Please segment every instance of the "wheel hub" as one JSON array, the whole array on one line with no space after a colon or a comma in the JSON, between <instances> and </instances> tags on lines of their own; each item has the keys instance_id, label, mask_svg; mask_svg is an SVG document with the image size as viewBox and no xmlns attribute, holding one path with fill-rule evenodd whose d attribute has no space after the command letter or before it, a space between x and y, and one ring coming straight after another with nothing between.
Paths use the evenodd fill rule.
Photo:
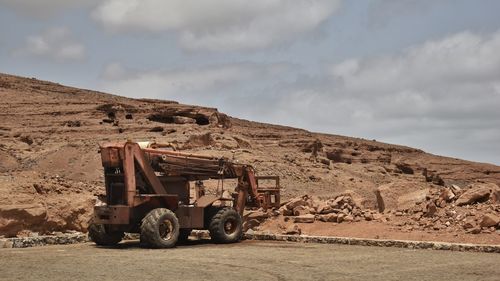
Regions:
<instances>
[{"instance_id":1,"label":"wheel hub","mask_svg":"<svg viewBox=\"0 0 500 281\"><path fill-rule=\"evenodd\" d=\"M164 220L159 226L159 231L160 237L164 240L169 240L172 238L173 228L173 224L168 220Z\"/></svg>"},{"instance_id":2,"label":"wheel hub","mask_svg":"<svg viewBox=\"0 0 500 281\"><path fill-rule=\"evenodd\" d=\"M236 231L236 227L237 225L235 221L231 219L228 219L224 224L224 230L227 234L231 234L235 232Z\"/></svg>"}]
</instances>

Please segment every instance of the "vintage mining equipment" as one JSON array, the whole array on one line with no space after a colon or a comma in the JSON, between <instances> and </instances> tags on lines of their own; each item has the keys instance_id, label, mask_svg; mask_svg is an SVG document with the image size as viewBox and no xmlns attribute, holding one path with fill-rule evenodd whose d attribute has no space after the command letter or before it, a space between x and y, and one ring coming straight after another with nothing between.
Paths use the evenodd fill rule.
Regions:
<instances>
[{"instance_id":1,"label":"vintage mining equipment","mask_svg":"<svg viewBox=\"0 0 500 281\"><path fill-rule=\"evenodd\" d=\"M228 159L170 151L162 146L128 141L124 143L109 143L101 145L100 150L104 171L106 195L104 202L94 208L94 215L89 226L89 236L96 244L109 246L118 244L123 238L125 233L140 233L141 244L154 248L173 248L179 240L186 240L193 229L208 230L212 240L218 243L231 243L239 241L242 236L242 216L245 208L279 208L280 203L279 180L277 176L256 176L253 166L236 163ZM203 182L209 180L223 181L225 179L236 179L237 183L231 196L224 196L223 184L210 194L205 189ZM264 186L259 186L259 181L268 183Z\"/></svg>"}]
</instances>

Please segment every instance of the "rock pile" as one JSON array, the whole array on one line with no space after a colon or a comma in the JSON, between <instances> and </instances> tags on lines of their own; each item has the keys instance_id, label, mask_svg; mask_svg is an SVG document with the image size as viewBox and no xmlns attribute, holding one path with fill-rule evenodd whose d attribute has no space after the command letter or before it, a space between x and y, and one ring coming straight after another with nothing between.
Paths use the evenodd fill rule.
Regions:
<instances>
[{"instance_id":1,"label":"rock pile","mask_svg":"<svg viewBox=\"0 0 500 281\"><path fill-rule=\"evenodd\" d=\"M339 224L338 223L378 220L383 216L374 210L362 209L360 200L356 200L356 196L351 194L344 194L331 199L322 200L317 197L306 195L292 199L285 203L277 210L268 210L267 212L260 210L247 212L244 216L244 230L253 229L257 229L259 225L269 218L284 216L285 221L291 221L298 224L305 223L313 223L317 221ZM283 234L301 234L301 230L298 225L294 224L284 230Z\"/></svg>"},{"instance_id":2,"label":"rock pile","mask_svg":"<svg viewBox=\"0 0 500 281\"><path fill-rule=\"evenodd\" d=\"M390 193L383 190L378 193L386 204L386 208L381 212L365 208L354 192L348 192L331 199L322 200L317 197L306 195L292 199L285 203L277 210L269 210L265 212L261 210L249 212L245 216L245 229L257 230L260 224L267 220L282 216L283 221L293 223L282 226L283 234L301 234L300 224L322 222L334 224L367 221L375 221L392 225L405 232L417 230L422 231L478 234L483 233L492 233L500 231L500 188L496 184L484 183L476 183L464 188L453 185L444 187L435 185L431 188L418 190L407 194L399 194L393 198L386 197Z\"/></svg>"},{"instance_id":3,"label":"rock pile","mask_svg":"<svg viewBox=\"0 0 500 281\"><path fill-rule=\"evenodd\" d=\"M279 214L280 214L291 219L296 223L312 223L315 221L319 221L337 223L366 220L370 221L380 216L378 213L372 210L363 209L358 202L357 204L351 195L342 195L335 198L324 201L317 198L306 195L295 198L283 205L279 210Z\"/></svg>"},{"instance_id":4,"label":"rock pile","mask_svg":"<svg viewBox=\"0 0 500 281\"><path fill-rule=\"evenodd\" d=\"M445 187L430 189L426 197L426 201L418 202L413 206L409 208L393 210L389 210L387 213L394 216L393 219L395 225L406 231L418 230L435 231L464 232L472 234L487 233L491 233L500 228L500 211L499 198L500 188L496 184L488 183L475 183L464 189L454 185Z\"/></svg>"}]
</instances>

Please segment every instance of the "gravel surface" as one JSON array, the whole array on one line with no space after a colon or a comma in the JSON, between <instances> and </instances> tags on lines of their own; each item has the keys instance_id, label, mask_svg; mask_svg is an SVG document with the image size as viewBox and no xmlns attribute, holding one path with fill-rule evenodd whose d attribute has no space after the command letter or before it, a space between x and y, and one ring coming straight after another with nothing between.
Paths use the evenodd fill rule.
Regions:
<instances>
[{"instance_id":1,"label":"gravel surface","mask_svg":"<svg viewBox=\"0 0 500 281\"><path fill-rule=\"evenodd\" d=\"M500 275L500 255L496 254L386 248L354 246L252 241L229 245L216 245L203 241L198 241L172 249L154 250L140 248L138 242L121 243L119 248L100 248L91 243L71 245L38 247L23 249L0 249L0 280L155 280L435 280L497 280Z\"/></svg>"}]
</instances>

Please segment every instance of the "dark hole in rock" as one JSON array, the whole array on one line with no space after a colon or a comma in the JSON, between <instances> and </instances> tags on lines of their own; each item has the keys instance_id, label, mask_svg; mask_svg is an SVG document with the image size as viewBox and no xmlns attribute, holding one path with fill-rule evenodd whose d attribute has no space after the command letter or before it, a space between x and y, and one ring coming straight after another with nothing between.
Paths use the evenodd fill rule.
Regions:
<instances>
[{"instance_id":1,"label":"dark hole in rock","mask_svg":"<svg viewBox=\"0 0 500 281\"><path fill-rule=\"evenodd\" d=\"M116 117L116 116L115 112L111 111L107 113L108 118L111 119L115 119Z\"/></svg>"},{"instance_id":2,"label":"dark hole in rock","mask_svg":"<svg viewBox=\"0 0 500 281\"><path fill-rule=\"evenodd\" d=\"M402 173L407 174L414 174L414 171L409 165L405 164L398 163L397 165L396 163L396 166Z\"/></svg>"},{"instance_id":3,"label":"dark hole in rock","mask_svg":"<svg viewBox=\"0 0 500 281\"><path fill-rule=\"evenodd\" d=\"M164 130L164 128L159 126L155 127L154 127L149 130L151 132L163 132Z\"/></svg>"},{"instance_id":4,"label":"dark hole in rock","mask_svg":"<svg viewBox=\"0 0 500 281\"><path fill-rule=\"evenodd\" d=\"M209 125L210 123L208 118L204 116L199 116L195 118L196 122L196 124L201 125Z\"/></svg>"},{"instance_id":5,"label":"dark hole in rock","mask_svg":"<svg viewBox=\"0 0 500 281\"><path fill-rule=\"evenodd\" d=\"M156 122L171 124L173 124L175 121L173 116L160 114L153 114L146 118L148 119L148 120Z\"/></svg>"},{"instance_id":6,"label":"dark hole in rock","mask_svg":"<svg viewBox=\"0 0 500 281\"><path fill-rule=\"evenodd\" d=\"M21 135L20 140L23 142L29 145L32 145L34 141L33 140L30 136L22 136Z\"/></svg>"},{"instance_id":7,"label":"dark hole in rock","mask_svg":"<svg viewBox=\"0 0 500 281\"><path fill-rule=\"evenodd\" d=\"M81 126L81 122L78 120L74 121L66 121L62 123L63 126L72 127L79 127Z\"/></svg>"},{"instance_id":8,"label":"dark hole in rock","mask_svg":"<svg viewBox=\"0 0 500 281\"><path fill-rule=\"evenodd\" d=\"M133 118L132 114L128 113L130 114L126 114L125 117L127 119L133 119Z\"/></svg>"}]
</instances>

